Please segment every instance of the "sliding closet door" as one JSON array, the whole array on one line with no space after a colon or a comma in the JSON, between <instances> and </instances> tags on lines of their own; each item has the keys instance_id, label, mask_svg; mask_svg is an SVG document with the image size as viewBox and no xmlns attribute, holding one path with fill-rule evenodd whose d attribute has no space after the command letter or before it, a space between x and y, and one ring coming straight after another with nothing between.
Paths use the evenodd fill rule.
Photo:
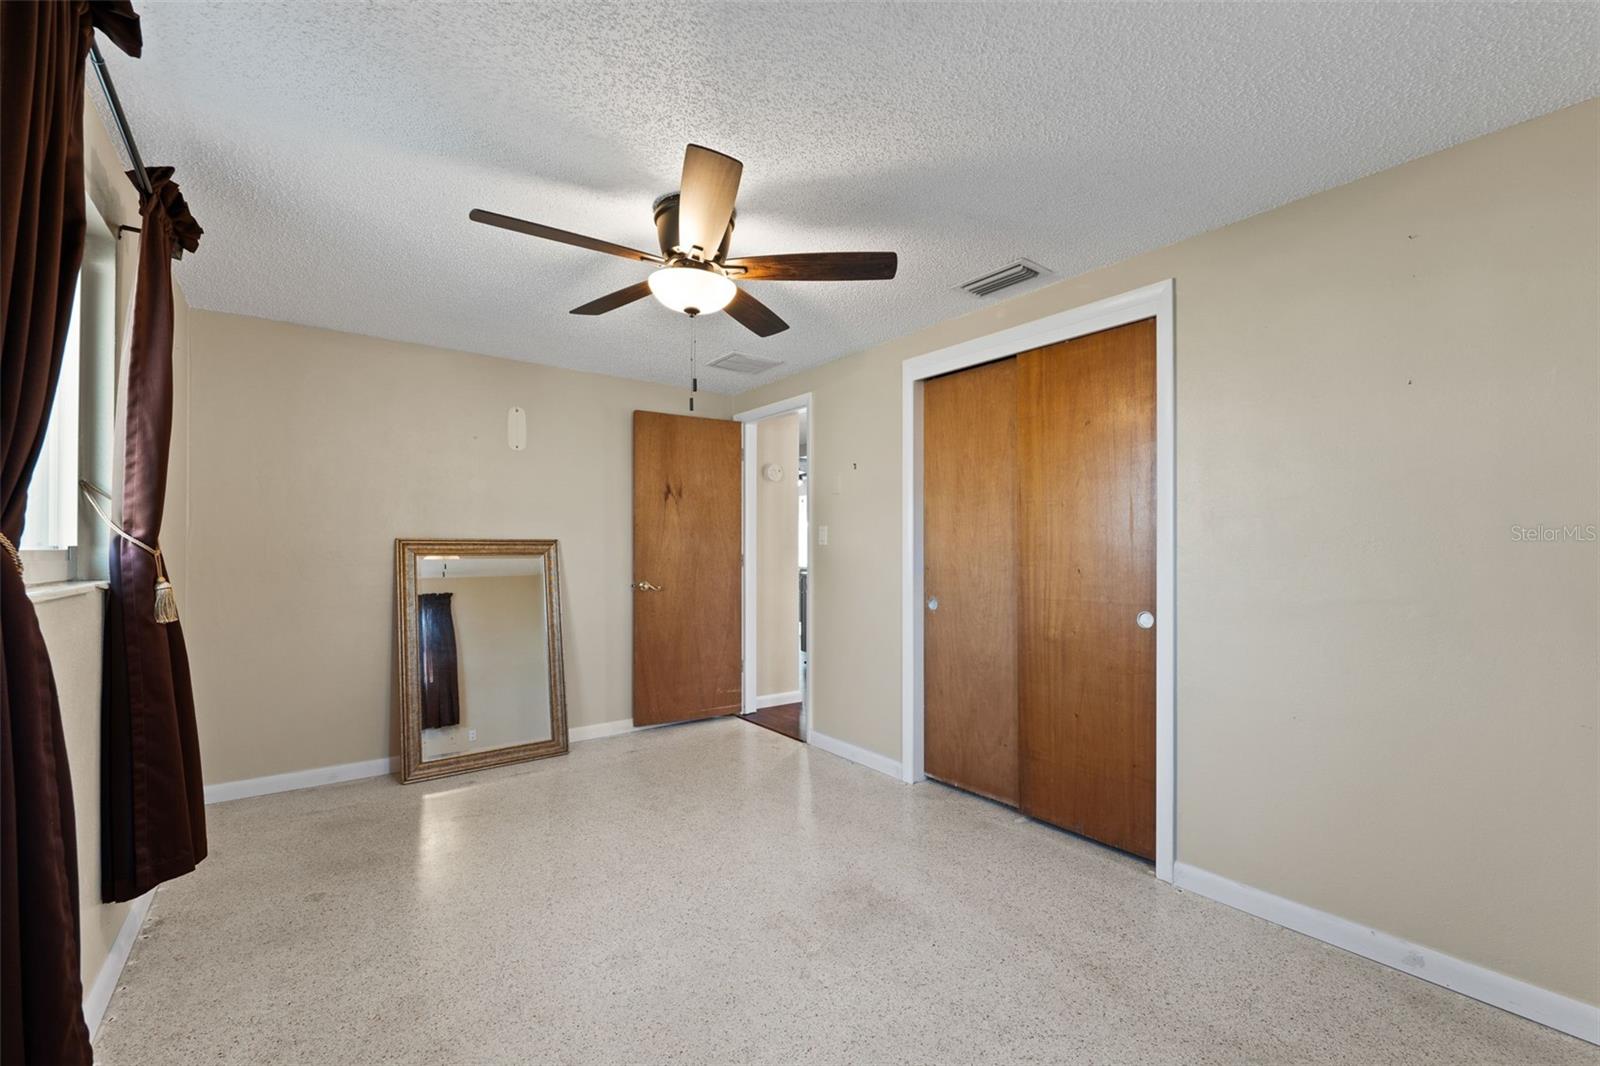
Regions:
<instances>
[{"instance_id":1,"label":"sliding closet door","mask_svg":"<svg viewBox=\"0 0 1600 1066\"><path fill-rule=\"evenodd\" d=\"M1018 798L1017 706L1017 361L1013 358L929 380L923 386L924 484L925 772L938 780L1015 806Z\"/></svg>"},{"instance_id":2,"label":"sliding closet door","mask_svg":"<svg viewBox=\"0 0 1600 1066\"><path fill-rule=\"evenodd\" d=\"M1154 320L1146 320L1022 354L1018 359L1019 578L1019 703L1021 808L1025 813L1132 853L1153 859L1155 846L1155 630L1139 625L1140 613L1155 610L1155 544L1156 368Z\"/></svg>"}]
</instances>

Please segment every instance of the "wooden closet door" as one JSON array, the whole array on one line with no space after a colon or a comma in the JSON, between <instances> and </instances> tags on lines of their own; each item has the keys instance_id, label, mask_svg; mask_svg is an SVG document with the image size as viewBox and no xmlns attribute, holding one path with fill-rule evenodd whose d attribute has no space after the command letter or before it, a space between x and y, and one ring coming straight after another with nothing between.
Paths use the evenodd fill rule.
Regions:
<instances>
[{"instance_id":1,"label":"wooden closet door","mask_svg":"<svg viewBox=\"0 0 1600 1066\"><path fill-rule=\"evenodd\" d=\"M1155 857L1155 630L1138 627L1139 612L1155 610L1155 327L1153 318L1028 352L1018 357L1019 555L1019 705L1021 810L1030 815L1137 855Z\"/></svg>"},{"instance_id":2,"label":"wooden closet door","mask_svg":"<svg viewBox=\"0 0 1600 1066\"><path fill-rule=\"evenodd\" d=\"M924 768L930 777L1014 806L1018 798L1017 702L1017 360L1010 358L926 381L923 386L924 576Z\"/></svg>"}]
</instances>

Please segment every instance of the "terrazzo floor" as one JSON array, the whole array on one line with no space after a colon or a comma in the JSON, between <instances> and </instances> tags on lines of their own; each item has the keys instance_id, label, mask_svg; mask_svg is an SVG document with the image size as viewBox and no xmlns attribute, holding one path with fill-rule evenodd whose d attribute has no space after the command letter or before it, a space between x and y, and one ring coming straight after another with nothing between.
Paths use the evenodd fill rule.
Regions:
<instances>
[{"instance_id":1,"label":"terrazzo floor","mask_svg":"<svg viewBox=\"0 0 1600 1066\"><path fill-rule=\"evenodd\" d=\"M578 744L568 756L410 787L383 778L210 807L211 856L196 873L160 889L95 1044L103 1065L193 1063L1022 1063L1597 1063L1594 1047L1154 880L1150 867L934 783L912 787L765 730L723 719Z\"/></svg>"}]
</instances>

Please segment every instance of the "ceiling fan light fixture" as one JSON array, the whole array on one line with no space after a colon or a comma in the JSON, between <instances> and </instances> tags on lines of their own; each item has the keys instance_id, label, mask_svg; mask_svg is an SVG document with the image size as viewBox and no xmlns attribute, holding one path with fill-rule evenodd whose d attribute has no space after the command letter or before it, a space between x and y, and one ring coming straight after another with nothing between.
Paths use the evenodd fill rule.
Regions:
<instances>
[{"instance_id":1,"label":"ceiling fan light fixture","mask_svg":"<svg viewBox=\"0 0 1600 1066\"><path fill-rule=\"evenodd\" d=\"M471 221L546 240L658 266L650 277L571 309L570 314L585 316L604 315L653 295L663 306L691 317L721 311L756 336L769 337L789 329L786 322L745 288L733 283L772 281L842 282L891 279L896 276L898 259L894 252L842 252L796 253L728 258L743 164L735 158L698 144L687 145L678 191L658 198L652 206L660 254L481 209L469 211Z\"/></svg>"},{"instance_id":2,"label":"ceiling fan light fixture","mask_svg":"<svg viewBox=\"0 0 1600 1066\"><path fill-rule=\"evenodd\" d=\"M674 265L657 270L650 275L647 282L651 294L661 303L672 310L691 315L708 314L723 310L736 294L736 286L728 277L711 269Z\"/></svg>"}]
</instances>

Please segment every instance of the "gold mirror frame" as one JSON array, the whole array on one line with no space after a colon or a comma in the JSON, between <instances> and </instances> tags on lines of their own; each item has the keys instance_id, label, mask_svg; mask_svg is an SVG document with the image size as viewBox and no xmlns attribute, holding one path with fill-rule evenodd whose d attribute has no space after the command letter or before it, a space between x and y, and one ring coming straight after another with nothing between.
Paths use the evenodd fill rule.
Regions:
<instances>
[{"instance_id":1,"label":"gold mirror frame","mask_svg":"<svg viewBox=\"0 0 1600 1066\"><path fill-rule=\"evenodd\" d=\"M564 687L558 542L554 540L444 540L396 539L395 548L396 629L399 654L397 684L401 705L401 747L400 780L407 783L564 754L569 750ZM421 746L421 692L417 592L417 558L426 555L494 556L541 556L545 561L545 582L552 737L547 740L458 755L423 762Z\"/></svg>"}]
</instances>

